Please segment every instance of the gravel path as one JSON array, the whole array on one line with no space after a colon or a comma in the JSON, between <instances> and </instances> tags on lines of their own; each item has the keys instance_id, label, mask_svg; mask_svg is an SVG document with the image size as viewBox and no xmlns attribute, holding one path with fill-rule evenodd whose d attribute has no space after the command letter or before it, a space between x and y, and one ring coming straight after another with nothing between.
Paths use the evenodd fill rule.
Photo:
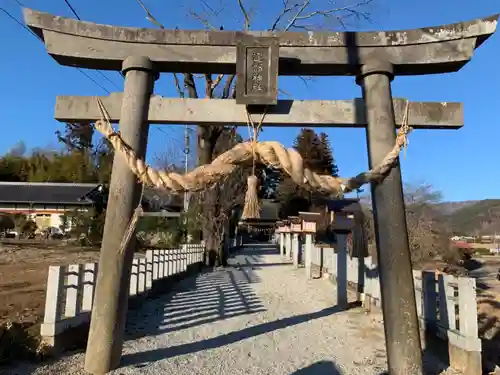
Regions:
<instances>
[{"instance_id":1,"label":"gravel path","mask_svg":"<svg viewBox=\"0 0 500 375\"><path fill-rule=\"evenodd\" d=\"M231 267L185 280L169 295L147 302L141 310L131 313L128 328L128 340L124 347L123 366L111 374L124 374L236 375L240 374L271 375L291 375L382 374L386 369L383 329L380 314L367 314L361 309L339 311L335 306L335 287L325 280L306 280L303 269L295 270L273 250L257 247L238 254L230 261ZM83 354L79 353L65 358L56 363L29 371L30 374L82 374ZM28 374L19 370L10 374Z\"/></svg>"}]
</instances>

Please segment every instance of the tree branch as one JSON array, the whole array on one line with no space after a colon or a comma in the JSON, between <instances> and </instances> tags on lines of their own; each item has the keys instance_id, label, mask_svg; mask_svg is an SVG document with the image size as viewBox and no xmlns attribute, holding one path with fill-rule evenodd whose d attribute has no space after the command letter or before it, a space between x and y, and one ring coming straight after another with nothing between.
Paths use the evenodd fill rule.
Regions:
<instances>
[{"instance_id":1,"label":"tree branch","mask_svg":"<svg viewBox=\"0 0 500 375\"><path fill-rule=\"evenodd\" d=\"M205 86L205 97L208 98L212 98L213 94L213 82L212 75L210 74L205 74L206 85Z\"/></svg>"},{"instance_id":2,"label":"tree branch","mask_svg":"<svg viewBox=\"0 0 500 375\"><path fill-rule=\"evenodd\" d=\"M207 19L203 17L199 14L192 10L187 10L188 14L202 23L204 27L209 29L216 30L218 29L210 23Z\"/></svg>"},{"instance_id":3,"label":"tree branch","mask_svg":"<svg viewBox=\"0 0 500 375\"><path fill-rule=\"evenodd\" d=\"M241 11L244 17L244 30L247 31L250 29L250 18L243 4L242 0L237 0Z\"/></svg>"},{"instance_id":4,"label":"tree branch","mask_svg":"<svg viewBox=\"0 0 500 375\"><path fill-rule=\"evenodd\" d=\"M289 29L295 25L297 17L299 17L302 13L307 7L310 3L311 0L305 0L304 2L298 11L292 19L285 28L284 31L288 31Z\"/></svg>"},{"instance_id":5,"label":"tree branch","mask_svg":"<svg viewBox=\"0 0 500 375\"><path fill-rule=\"evenodd\" d=\"M137 0L137 1L141 7L142 7L146 14L146 19L148 20L157 26L162 29L165 29L164 25L157 20L148 9L141 0Z\"/></svg>"},{"instance_id":6,"label":"tree branch","mask_svg":"<svg viewBox=\"0 0 500 375\"><path fill-rule=\"evenodd\" d=\"M184 87L187 91L188 93L188 97L193 99L197 99L199 98L193 74L191 73L184 73Z\"/></svg>"},{"instance_id":7,"label":"tree branch","mask_svg":"<svg viewBox=\"0 0 500 375\"><path fill-rule=\"evenodd\" d=\"M279 23L280 23L284 16L295 9L301 5L299 4L293 4L290 8L289 4L289 0L284 0L283 3L283 10L277 17L274 22L272 26L268 31L276 31L278 28Z\"/></svg>"},{"instance_id":8,"label":"tree branch","mask_svg":"<svg viewBox=\"0 0 500 375\"><path fill-rule=\"evenodd\" d=\"M175 86L180 98L184 98L185 97L184 92L181 87L180 84L180 82L177 74L175 73L173 73L174 81Z\"/></svg>"},{"instance_id":9,"label":"tree branch","mask_svg":"<svg viewBox=\"0 0 500 375\"><path fill-rule=\"evenodd\" d=\"M233 74L228 77L224 86L222 97L223 99L227 99L229 98L231 94L231 90L232 84L235 78L235 75Z\"/></svg>"},{"instance_id":10,"label":"tree branch","mask_svg":"<svg viewBox=\"0 0 500 375\"><path fill-rule=\"evenodd\" d=\"M222 80L224 76L224 74L219 74L215 80L216 81L213 81L212 85L212 89L215 90L218 85L219 85Z\"/></svg>"},{"instance_id":11,"label":"tree branch","mask_svg":"<svg viewBox=\"0 0 500 375\"><path fill-rule=\"evenodd\" d=\"M297 24L301 21L310 20L317 17L328 18L335 18L344 29L346 26L344 20L349 17L363 18L370 21L368 14L358 10L363 6L365 6L373 2L373 0L363 0L354 4L350 5L323 10L315 10L305 14L304 13L311 4L311 0L305 0L285 28L284 31L288 31L292 28L299 29L311 30L314 25L305 25ZM342 16L337 14L344 12L349 14Z\"/></svg>"}]
</instances>

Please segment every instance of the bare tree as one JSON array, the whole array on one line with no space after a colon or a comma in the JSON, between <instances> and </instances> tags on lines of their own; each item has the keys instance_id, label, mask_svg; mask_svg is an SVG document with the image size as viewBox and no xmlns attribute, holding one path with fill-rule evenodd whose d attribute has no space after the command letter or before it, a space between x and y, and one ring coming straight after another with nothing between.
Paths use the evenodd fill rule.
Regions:
<instances>
[{"instance_id":1,"label":"bare tree","mask_svg":"<svg viewBox=\"0 0 500 375\"><path fill-rule=\"evenodd\" d=\"M413 264L418 265L425 261L440 257L444 260L451 263L457 261L455 254L450 246L450 241L451 231L443 220L435 205L441 201L441 193L428 184L416 184L418 185L405 184L405 190L404 192L409 243ZM365 229L371 255L375 255L376 250L374 233L373 216L367 209L365 215Z\"/></svg>"},{"instance_id":2,"label":"bare tree","mask_svg":"<svg viewBox=\"0 0 500 375\"><path fill-rule=\"evenodd\" d=\"M175 172L183 171L184 159L184 155L183 151L179 145L174 143L168 143L162 151L154 155L153 159L154 166L161 169L168 171L177 171Z\"/></svg>"},{"instance_id":3,"label":"bare tree","mask_svg":"<svg viewBox=\"0 0 500 375\"><path fill-rule=\"evenodd\" d=\"M211 187L199 193L193 194L190 205L190 212L195 213L195 217L197 228L201 229L204 235L205 243L207 251L206 260L207 265L226 265L226 256L223 244L224 237L230 235L227 231L229 227L228 225L234 208L243 205L247 183L247 178L251 172L251 165L240 167L228 177ZM225 130L222 134L217 143L214 152L218 155L233 147L236 143L241 142L241 138L233 132L229 130Z\"/></svg>"},{"instance_id":4,"label":"bare tree","mask_svg":"<svg viewBox=\"0 0 500 375\"><path fill-rule=\"evenodd\" d=\"M253 25L271 31L293 31L334 29L343 28L355 22L369 20L370 6L373 0L302 0L282 0L282 7L273 15L263 3L260 13L258 0L220 0L216 1L200 0L188 0L179 4L185 9L187 17L198 22L202 28L210 30L238 29L245 31L251 30ZM204 195L201 216L205 218L206 223L215 226L210 229L208 225L204 225L204 235L209 251L213 251L218 241L221 231L218 218L227 220L229 207L233 206L235 201L243 198L246 178L240 186L241 181L235 177L239 182L228 187L227 181L211 189ZM217 75L207 74L197 75L190 72L180 74L173 74L173 81L180 98L207 98L230 99L235 97L235 74ZM217 154L218 141L228 128L217 125L198 125L197 130L197 146L198 166L210 163ZM145 12L147 19L159 28L166 28L151 12L141 0L137 0ZM307 84L307 79L302 77L303 82ZM222 202L226 198L230 202Z\"/></svg>"},{"instance_id":5,"label":"bare tree","mask_svg":"<svg viewBox=\"0 0 500 375\"><path fill-rule=\"evenodd\" d=\"M206 259L208 265L226 266L227 256L223 242L225 237L231 235L227 232L229 227L228 225L234 208L243 204L246 187L246 179L250 172L248 168L238 170L226 179L206 190L197 194L195 198L196 210L196 218L203 233L212 233L206 239L206 244L208 260Z\"/></svg>"},{"instance_id":6,"label":"bare tree","mask_svg":"<svg viewBox=\"0 0 500 375\"><path fill-rule=\"evenodd\" d=\"M282 7L274 14L270 14L268 7L259 12L260 3L255 0L221 0L217 1L199 0L190 0L179 6L185 7L187 16L198 21L201 27L211 30L222 30L229 26L233 29L238 28L248 32L254 23L261 27L266 24L264 28L270 31L292 31L336 29L344 28L362 21L370 21L370 15L372 0L306 0L282 0ZM220 74L215 77L211 74L197 75L190 73L183 73L183 85L178 74L173 74L173 80L180 97L197 98L203 97L225 99L234 98L235 74L227 75ZM198 165L208 164L213 160L215 145L224 128L216 125L199 125L197 129L198 146ZM137 0L145 12L148 20L158 27L165 28L163 24L157 20L146 6L142 0ZM305 83L307 78L301 78Z\"/></svg>"}]
</instances>

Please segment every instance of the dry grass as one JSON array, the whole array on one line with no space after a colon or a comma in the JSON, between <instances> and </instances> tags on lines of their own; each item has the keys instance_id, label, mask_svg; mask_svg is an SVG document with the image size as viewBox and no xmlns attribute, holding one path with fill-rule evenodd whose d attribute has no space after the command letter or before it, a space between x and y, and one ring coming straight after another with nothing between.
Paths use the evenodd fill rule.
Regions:
<instances>
[{"instance_id":1,"label":"dry grass","mask_svg":"<svg viewBox=\"0 0 500 375\"><path fill-rule=\"evenodd\" d=\"M36 350L40 329L40 324L43 319L46 286L48 269L50 265L63 265L98 261L99 254L98 249L86 249L74 246L41 244L36 247L20 243L19 245L0 245L0 347L13 346L15 341L23 340L22 347L28 351ZM0 363L8 361L10 355L3 351L0 355ZM19 352L20 348L15 349L21 358L27 355ZM17 353L12 353L18 357Z\"/></svg>"},{"instance_id":2,"label":"dry grass","mask_svg":"<svg viewBox=\"0 0 500 375\"><path fill-rule=\"evenodd\" d=\"M45 300L45 294L48 269L50 265L63 265L98 261L99 252L95 249L88 249L72 246L49 246L37 248L30 246L1 245L0 252L0 324L10 321L15 321L21 323L38 323L42 320Z\"/></svg>"}]
</instances>

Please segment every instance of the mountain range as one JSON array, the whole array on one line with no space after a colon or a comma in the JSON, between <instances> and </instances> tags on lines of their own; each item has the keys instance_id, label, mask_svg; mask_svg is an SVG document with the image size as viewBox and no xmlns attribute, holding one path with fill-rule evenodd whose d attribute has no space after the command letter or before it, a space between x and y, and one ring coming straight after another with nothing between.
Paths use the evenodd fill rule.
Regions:
<instances>
[{"instance_id":1,"label":"mountain range","mask_svg":"<svg viewBox=\"0 0 500 375\"><path fill-rule=\"evenodd\" d=\"M475 235L490 235L496 232L500 233L500 199L486 199L484 200L453 202L445 202L436 204L437 211L445 222L447 222L449 226L455 234L472 236Z\"/></svg>"},{"instance_id":2,"label":"mountain range","mask_svg":"<svg viewBox=\"0 0 500 375\"><path fill-rule=\"evenodd\" d=\"M444 202L433 204L435 212L440 220L455 234L468 236L485 235L500 234L500 199L487 199L483 200L472 200L466 201ZM370 201L362 197L361 204L366 207L371 207Z\"/></svg>"}]
</instances>

